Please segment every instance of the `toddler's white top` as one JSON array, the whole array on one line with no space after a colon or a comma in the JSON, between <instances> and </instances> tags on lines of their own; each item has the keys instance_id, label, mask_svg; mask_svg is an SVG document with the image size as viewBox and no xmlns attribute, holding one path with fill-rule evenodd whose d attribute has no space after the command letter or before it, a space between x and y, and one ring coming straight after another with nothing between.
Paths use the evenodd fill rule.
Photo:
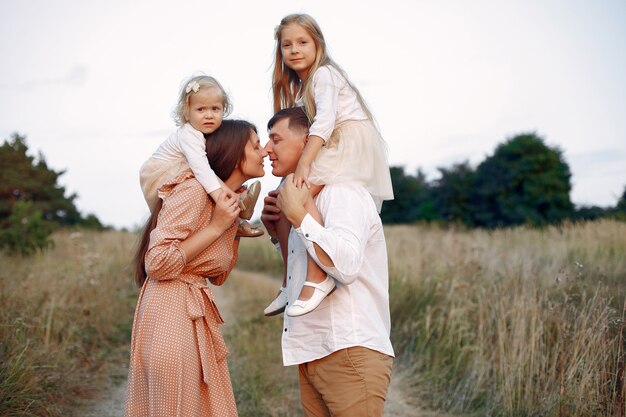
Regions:
<instances>
[{"instance_id":1,"label":"toddler's white top","mask_svg":"<svg viewBox=\"0 0 626 417\"><path fill-rule=\"evenodd\" d=\"M358 100L356 93L350 86L345 78L340 74L338 70L331 66L320 66L313 75L313 95L316 107L316 115L309 130L309 135L320 136L325 142L329 139L336 125L349 120L367 120L368 118ZM303 106L303 101L299 97L295 103L299 106Z\"/></svg>"},{"instance_id":2,"label":"toddler's white top","mask_svg":"<svg viewBox=\"0 0 626 417\"><path fill-rule=\"evenodd\" d=\"M159 160L170 161L182 158L185 158L189 166L192 170L196 178L208 193L222 188L218 178L210 166L206 154L206 141L202 133L194 128L188 123L186 123L169 136L159 147L154 153L152 157Z\"/></svg>"}]
</instances>

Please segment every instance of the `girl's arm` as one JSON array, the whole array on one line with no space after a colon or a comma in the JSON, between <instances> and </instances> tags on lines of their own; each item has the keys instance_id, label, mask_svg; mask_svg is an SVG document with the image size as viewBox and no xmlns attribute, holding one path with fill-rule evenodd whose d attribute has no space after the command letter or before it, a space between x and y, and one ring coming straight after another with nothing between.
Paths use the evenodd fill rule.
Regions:
<instances>
[{"instance_id":1,"label":"girl's arm","mask_svg":"<svg viewBox=\"0 0 626 417\"><path fill-rule=\"evenodd\" d=\"M294 174L294 183L299 187L303 184L310 186L308 179L311 165L318 154L325 141L329 139L335 127L338 100L339 96L339 92L342 86L342 80L335 74L334 70L325 66L318 69L313 76L313 96L316 108L316 113L310 128L308 140Z\"/></svg>"},{"instance_id":2,"label":"girl's arm","mask_svg":"<svg viewBox=\"0 0 626 417\"><path fill-rule=\"evenodd\" d=\"M310 187L310 183L308 179L312 162L314 161L317 155L324 144L324 140L318 136L314 135L308 137L307 141L294 173L294 182L297 187L301 187L303 183L308 187Z\"/></svg>"},{"instance_id":3,"label":"girl's arm","mask_svg":"<svg viewBox=\"0 0 626 417\"><path fill-rule=\"evenodd\" d=\"M204 188L207 193L211 195L212 199L216 202L218 197L222 190L232 195L232 191L219 179L210 166L206 153L206 144L204 136L189 125L185 125L178 131L178 140L180 148L189 166L197 179Z\"/></svg>"}]
</instances>

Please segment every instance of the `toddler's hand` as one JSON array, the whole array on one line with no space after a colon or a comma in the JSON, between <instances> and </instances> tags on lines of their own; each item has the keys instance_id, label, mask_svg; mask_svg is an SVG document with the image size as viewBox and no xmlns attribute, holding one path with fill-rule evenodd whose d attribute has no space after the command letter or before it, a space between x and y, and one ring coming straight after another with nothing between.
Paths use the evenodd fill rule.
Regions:
<instances>
[{"instance_id":1,"label":"toddler's hand","mask_svg":"<svg viewBox=\"0 0 626 417\"><path fill-rule=\"evenodd\" d=\"M299 161L297 165L296 169L293 175L293 181L295 185L299 188L304 184L310 189L310 183L308 179L310 171L310 165L306 164L301 161Z\"/></svg>"},{"instance_id":2,"label":"toddler's hand","mask_svg":"<svg viewBox=\"0 0 626 417\"><path fill-rule=\"evenodd\" d=\"M238 204L238 200L234 195L229 196L225 195L228 193L222 192L218 198L212 218L210 223L223 232L231 226L237 217L240 211Z\"/></svg>"}]
</instances>

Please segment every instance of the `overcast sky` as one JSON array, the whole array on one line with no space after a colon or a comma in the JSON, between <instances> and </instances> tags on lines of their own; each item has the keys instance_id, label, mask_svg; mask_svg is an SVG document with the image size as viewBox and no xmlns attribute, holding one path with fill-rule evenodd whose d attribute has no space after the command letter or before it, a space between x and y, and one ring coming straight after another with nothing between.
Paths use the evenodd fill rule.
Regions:
<instances>
[{"instance_id":1,"label":"overcast sky","mask_svg":"<svg viewBox=\"0 0 626 417\"><path fill-rule=\"evenodd\" d=\"M263 144L268 139L264 128L271 114L270 81L274 43L273 30L283 16L295 12L308 12L320 23L333 58L342 65L370 105L390 149L390 164L405 166L410 174L420 167L434 180L438 168L467 160L476 165L500 143L517 133L535 131L550 145L561 148L572 171L572 200L577 204L614 205L626 184L626 2L622 0L513 0L311 1L147 1L0 0L0 140L8 139L14 131L26 136L32 155L42 152L51 168L68 170L59 180L71 192L78 193L77 206L82 213L95 213L105 224L131 228L144 222L148 212L138 184L138 168L175 127L170 115L182 80L198 70L214 76L226 87L235 105L232 117L245 118L257 124ZM264 192L276 186L267 163Z\"/></svg>"}]
</instances>

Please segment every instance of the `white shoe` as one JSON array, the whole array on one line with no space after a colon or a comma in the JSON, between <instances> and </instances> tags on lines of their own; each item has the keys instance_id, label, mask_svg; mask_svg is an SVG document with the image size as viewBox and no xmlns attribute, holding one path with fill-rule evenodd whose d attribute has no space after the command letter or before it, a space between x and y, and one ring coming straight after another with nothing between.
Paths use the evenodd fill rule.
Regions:
<instances>
[{"instance_id":1,"label":"white shoe","mask_svg":"<svg viewBox=\"0 0 626 417\"><path fill-rule=\"evenodd\" d=\"M286 314L291 317L301 316L310 312L317 308L324 298L334 291L336 287L334 279L327 276L325 280L318 284L305 281L303 285L309 286L314 288L314 294L307 300L296 300L293 305L286 309Z\"/></svg>"},{"instance_id":2,"label":"white shoe","mask_svg":"<svg viewBox=\"0 0 626 417\"><path fill-rule=\"evenodd\" d=\"M269 306L264 309L264 316L273 316L282 313L285 309L287 305L288 300L285 288L281 286L278 294L275 299L271 302Z\"/></svg>"}]
</instances>

